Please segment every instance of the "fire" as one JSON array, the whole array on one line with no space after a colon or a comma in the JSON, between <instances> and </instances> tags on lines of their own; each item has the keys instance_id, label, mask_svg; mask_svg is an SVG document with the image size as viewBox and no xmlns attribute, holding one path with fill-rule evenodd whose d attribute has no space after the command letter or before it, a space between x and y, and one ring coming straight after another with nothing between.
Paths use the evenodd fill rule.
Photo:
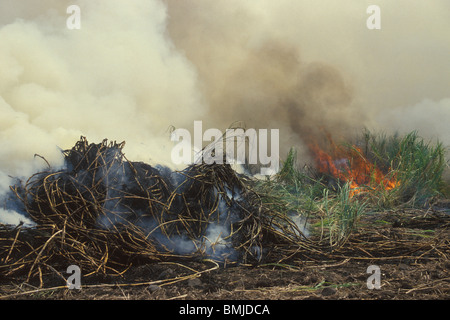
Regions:
<instances>
[{"instance_id":1,"label":"fire","mask_svg":"<svg viewBox=\"0 0 450 320\"><path fill-rule=\"evenodd\" d=\"M362 190L371 189L379 189L390 190L398 186L401 182L396 179L395 174L385 174L374 164L365 157L363 151L358 147L354 145L348 148L340 147L331 142L331 150L328 154L316 144L308 144L314 156L317 169L322 173L330 175L336 179L342 181L348 181L351 189L350 195L359 194ZM392 171L389 168L388 172Z\"/></svg>"}]
</instances>

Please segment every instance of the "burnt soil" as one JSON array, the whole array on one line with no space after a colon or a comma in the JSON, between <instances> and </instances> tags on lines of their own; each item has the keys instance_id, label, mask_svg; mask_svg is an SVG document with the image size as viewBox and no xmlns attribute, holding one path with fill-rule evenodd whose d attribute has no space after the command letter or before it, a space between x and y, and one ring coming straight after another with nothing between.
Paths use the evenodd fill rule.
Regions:
<instances>
[{"instance_id":1,"label":"burnt soil","mask_svg":"<svg viewBox=\"0 0 450 320\"><path fill-rule=\"evenodd\" d=\"M365 215L360 220L357 228L341 248L332 252L295 252L289 257L285 256L279 261L254 265L218 266L210 261L171 261L137 266L129 270L121 277L92 276L82 277L82 290L69 290L56 270L54 276L44 280L45 287L17 281L2 281L0 288L0 299L107 300L125 299L144 300L212 300L333 299L358 300L370 299L383 300L446 300L450 298L450 201L445 201L434 207L422 210L413 209L395 210ZM369 274L366 269L371 265L379 266L381 272L379 289L369 289L367 285Z\"/></svg>"}]
</instances>

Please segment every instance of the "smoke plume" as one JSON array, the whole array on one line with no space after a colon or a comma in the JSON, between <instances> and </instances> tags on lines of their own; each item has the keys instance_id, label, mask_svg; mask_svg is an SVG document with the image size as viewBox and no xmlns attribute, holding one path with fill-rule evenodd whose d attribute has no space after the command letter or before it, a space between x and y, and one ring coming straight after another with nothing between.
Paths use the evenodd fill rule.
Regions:
<instances>
[{"instance_id":1,"label":"smoke plume","mask_svg":"<svg viewBox=\"0 0 450 320\"><path fill-rule=\"evenodd\" d=\"M369 1L347 2L325 1L206 1L169 1L169 34L177 46L194 64L198 72L203 96L207 102L211 122L226 126L231 120L244 120L249 127L281 127L281 154L293 145L302 150L303 143L311 136L316 137L325 130L340 138L352 138L363 126L390 132L416 130L427 138L438 138L450 146L450 130L444 119L450 120L450 106L445 99L448 95L449 74L444 72L450 65L446 55L450 48L448 40L450 33L448 14L450 6L445 0L428 3L402 1L394 3L387 1L377 1L382 13L382 30L370 30L366 27L367 7L373 3ZM428 121L419 121L426 112Z\"/></svg>"},{"instance_id":2,"label":"smoke plume","mask_svg":"<svg viewBox=\"0 0 450 320\"><path fill-rule=\"evenodd\" d=\"M193 1L163 0L104 1L2 0L0 10L0 189L5 195L13 178L25 178L48 165L39 155L55 167L63 165L60 150L69 148L84 134L91 142L106 139L128 142L125 150L127 157L134 160L171 165L169 127L192 129L193 120L202 120L204 128L225 129L235 121L243 121L248 128L280 128L280 156L292 146L299 148L300 160L309 161L305 143L325 130L338 137L353 137L363 126L390 132L416 130L426 138L437 138L450 146L450 101L448 89L450 64L448 57L450 50L450 4L447 0L419 1L343 1L197 0ZM381 7L381 30L368 30L366 9L372 3ZM77 4L81 11L81 29L69 30L66 26L67 6Z\"/></svg>"}]
</instances>

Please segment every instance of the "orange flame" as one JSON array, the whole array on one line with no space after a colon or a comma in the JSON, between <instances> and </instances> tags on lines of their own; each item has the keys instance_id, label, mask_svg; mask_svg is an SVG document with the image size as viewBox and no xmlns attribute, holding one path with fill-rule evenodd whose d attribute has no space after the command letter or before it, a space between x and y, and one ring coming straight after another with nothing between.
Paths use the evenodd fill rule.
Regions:
<instances>
[{"instance_id":1,"label":"orange flame","mask_svg":"<svg viewBox=\"0 0 450 320\"><path fill-rule=\"evenodd\" d=\"M394 174L385 174L371 162L365 158L361 149L355 145L349 148L338 147L332 143L332 148L331 155L323 150L315 144L309 144L309 147L315 157L316 166L319 172L330 175L339 180L349 182L351 191L350 192L351 196L358 194L363 190L369 188L374 189L381 188L385 190L390 190L398 186L400 183L396 178Z\"/></svg>"}]
</instances>

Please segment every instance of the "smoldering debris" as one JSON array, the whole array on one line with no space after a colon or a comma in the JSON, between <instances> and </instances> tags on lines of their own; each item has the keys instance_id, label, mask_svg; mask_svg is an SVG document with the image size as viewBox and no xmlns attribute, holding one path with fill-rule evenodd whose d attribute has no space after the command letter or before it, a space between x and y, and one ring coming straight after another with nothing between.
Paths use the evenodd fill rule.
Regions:
<instances>
[{"instance_id":1,"label":"smoldering debris","mask_svg":"<svg viewBox=\"0 0 450 320\"><path fill-rule=\"evenodd\" d=\"M27 272L28 278L42 274L42 270L64 261L64 266L74 262L87 273L121 274L135 263L177 259L212 259L222 264L255 263L263 261L274 244L298 243L305 239L295 223L286 216L272 212L262 203L261 198L252 188L251 178L237 174L228 164L193 164L181 171L173 171L163 166L151 166L145 163L129 161L123 152L124 142L120 143L103 140L100 144L90 143L83 136L72 149L64 151L65 166L59 170L48 170L34 174L25 182L11 187L12 191L23 204L24 209L36 225L31 228L2 226L1 232L9 233L0 241L0 276Z\"/></svg>"}]
</instances>

